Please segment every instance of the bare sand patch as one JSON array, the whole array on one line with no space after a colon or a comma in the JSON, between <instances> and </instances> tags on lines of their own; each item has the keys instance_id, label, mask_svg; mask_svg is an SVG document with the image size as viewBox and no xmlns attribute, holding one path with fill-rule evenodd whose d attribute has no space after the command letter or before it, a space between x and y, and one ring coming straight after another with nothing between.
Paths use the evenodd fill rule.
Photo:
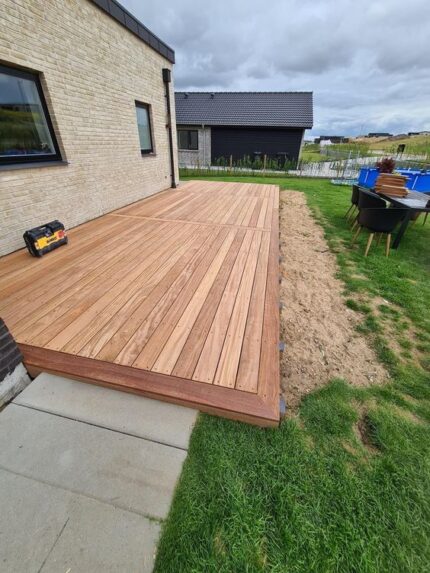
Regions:
<instances>
[{"instance_id":1,"label":"bare sand patch","mask_svg":"<svg viewBox=\"0 0 430 573\"><path fill-rule=\"evenodd\" d=\"M326 384L331 378L342 378L357 386L364 386L373 383L382 383L388 379L388 374L377 358L367 339L355 329L361 318L345 305L342 282L336 278L337 266L334 254L330 251L321 228L311 215L304 193L294 191L281 192L280 222L281 236L281 299L283 306L281 313L281 334L286 346L281 359L281 380L282 390L288 408L295 409L304 395Z\"/></svg>"}]
</instances>

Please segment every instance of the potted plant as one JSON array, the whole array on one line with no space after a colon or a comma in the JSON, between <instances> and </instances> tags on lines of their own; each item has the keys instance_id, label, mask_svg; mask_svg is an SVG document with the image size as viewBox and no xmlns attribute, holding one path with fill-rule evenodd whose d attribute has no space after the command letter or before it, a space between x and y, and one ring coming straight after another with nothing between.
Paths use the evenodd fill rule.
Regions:
<instances>
[{"instance_id":1,"label":"potted plant","mask_svg":"<svg viewBox=\"0 0 430 573\"><path fill-rule=\"evenodd\" d=\"M389 173L389 174L393 173L394 169L395 169L396 163L394 159L386 157L387 158L382 158L380 161L376 162L375 166L381 174L382 173Z\"/></svg>"}]
</instances>

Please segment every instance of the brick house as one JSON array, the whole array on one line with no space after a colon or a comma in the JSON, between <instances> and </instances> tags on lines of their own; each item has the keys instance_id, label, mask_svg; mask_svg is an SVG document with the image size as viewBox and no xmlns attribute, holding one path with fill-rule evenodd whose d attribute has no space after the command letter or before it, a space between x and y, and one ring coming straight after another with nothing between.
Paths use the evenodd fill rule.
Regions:
<instances>
[{"instance_id":1,"label":"brick house","mask_svg":"<svg viewBox=\"0 0 430 573\"><path fill-rule=\"evenodd\" d=\"M3 0L0 16L0 256L23 247L22 233L27 229L58 218L69 228L175 185L177 178L175 121L173 86L170 76L174 61L174 52L114 0L27 0L23 2Z\"/></svg>"}]
</instances>

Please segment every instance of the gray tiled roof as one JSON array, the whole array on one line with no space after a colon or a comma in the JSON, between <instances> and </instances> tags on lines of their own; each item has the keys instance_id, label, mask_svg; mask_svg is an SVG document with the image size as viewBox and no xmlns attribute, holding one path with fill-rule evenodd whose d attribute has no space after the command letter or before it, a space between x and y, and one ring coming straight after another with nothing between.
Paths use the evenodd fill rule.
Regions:
<instances>
[{"instance_id":1,"label":"gray tiled roof","mask_svg":"<svg viewBox=\"0 0 430 573\"><path fill-rule=\"evenodd\" d=\"M311 128L313 124L313 105L312 92L176 92L175 96L176 106L176 119L178 125L194 125L198 124L232 126L251 126L292 127Z\"/></svg>"}]
</instances>

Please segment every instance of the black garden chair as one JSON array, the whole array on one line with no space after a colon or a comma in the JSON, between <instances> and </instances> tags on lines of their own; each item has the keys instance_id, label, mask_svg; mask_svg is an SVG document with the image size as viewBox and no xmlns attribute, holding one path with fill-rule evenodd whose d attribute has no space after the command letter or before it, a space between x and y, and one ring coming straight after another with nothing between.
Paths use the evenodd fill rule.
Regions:
<instances>
[{"instance_id":1,"label":"black garden chair","mask_svg":"<svg viewBox=\"0 0 430 573\"><path fill-rule=\"evenodd\" d=\"M358 185L352 185L351 205L350 206L345 214L345 219L346 217L347 221L353 216L355 212L358 207L359 189Z\"/></svg>"},{"instance_id":2,"label":"black garden chair","mask_svg":"<svg viewBox=\"0 0 430 573\"><path fill-rule=\"evenodd\" d=\"M428 217L428 212L423 213L419 211L418 211L416 212L415 212L411 215L410 220L414 225L416 221L417 221L421 214L425 215L424 216L423 221L423 226L425 225ZM423 195L430 196L430 192L423 192Z\"/></svg>"},{"instance_id":3,"label":"black garden chair","mask_svg":"<svg viewBox=\"0 0 430 573\"><path fill-rule=\"evenodd\" d=\"M383 199L378 197L373 193L367 191L359 187L358 196L358 205L357 205L359 212L364 209L375 208L386 209L386 203ZM359 215L356 216L352 229L353 231L358 223L358 219Z\"/></svg>"},{"instance_id":4,"label":"black garden chair","mask_svg":"<svg viewBox=\"0 0 430 573\"><path fill-rule=\"evenodd\" d=\"M364 256L367 257L371 245L375 234L380 233L378 244L383 233L386 235L386 242L385 253L388 257L391 243L391 235L398 223L402 221L406 213L405 209L389 208L367 208L360 211L357 218L358 228L351 243L354 244L363 228L368 229L370 233L367 243Z\"/></svg>"}]
</instances>

